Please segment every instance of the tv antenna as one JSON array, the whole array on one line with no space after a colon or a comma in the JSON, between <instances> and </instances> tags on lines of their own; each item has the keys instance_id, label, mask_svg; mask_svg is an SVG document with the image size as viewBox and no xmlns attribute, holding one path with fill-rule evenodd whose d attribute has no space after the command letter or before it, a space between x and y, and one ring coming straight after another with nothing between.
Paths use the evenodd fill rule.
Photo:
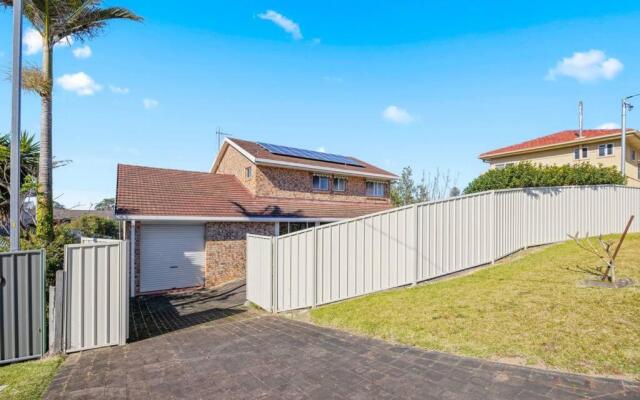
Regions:
<instances>
[{"instance_id":1,"label":"tv antenna","mask_svg":"<svg viewBox=\"0 0 640 400\"><path fill-rule=\"evenodd\" d=\"M224 137L229 137L233 135L226 133L222 131L220 127L218 127L216 128L216 132L218 143L218 149L220 150L222 142Z\"/></svg>"}]
</instances>

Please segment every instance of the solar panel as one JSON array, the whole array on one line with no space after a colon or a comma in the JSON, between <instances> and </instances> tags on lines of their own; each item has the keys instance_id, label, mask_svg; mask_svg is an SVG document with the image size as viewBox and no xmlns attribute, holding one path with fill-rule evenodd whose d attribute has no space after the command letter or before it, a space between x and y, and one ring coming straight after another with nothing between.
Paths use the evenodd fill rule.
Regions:
<instances>
[{"instance_id":1,"label":"solar panel","mask_svg":"<svg viewBox=\"0 0 640 400\"><path fill-rule=\"evenodd\" d=\"M361 167L363 166L355 160L349 157L339 155L308 150L289 147L258 142L259 145L271 153L281 155L306 159L322 161L345 165L349 165Z\"/></svg>"}]
</instances>

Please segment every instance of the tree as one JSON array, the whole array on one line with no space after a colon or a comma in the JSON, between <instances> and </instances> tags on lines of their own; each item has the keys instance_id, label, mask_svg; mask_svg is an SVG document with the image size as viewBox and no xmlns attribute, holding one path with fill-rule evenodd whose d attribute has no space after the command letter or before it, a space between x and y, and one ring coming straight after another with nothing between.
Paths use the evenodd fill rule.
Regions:
<instances>
[{"instance_id":1,"label":"tree","mask_svg":"<svg viewBox=\"0 0 640 400\"><path fill-rule=\"evenodd\" d=\"M118 238L118 225L116 221L112 219L94 215L85 215L74 220L69 224L70 228L79 231L83 236L99 238Z\"/></svg>"},{"instance_id":2,"label":"tree","mask_svg":"<svg viewBox=\"0 0 640 400\"><path fill-rule=\"evenodd\" d=\"M413 180L413 172L410 166L403 167L403 169L399 180L393 183L391 193L392 200L395 206L402 206L414 203L415 184Z\"/></svg>"},{"instance_id":3,"label":"tree","mask_svg":"<svg viewBox=\"0 0 640 400\"><path fill-rule=\"evenodd\" d=\"M459 188L457 186L453 186L450 191L449 193L449 197L456 197L460 196L461 192Z\"/></svg>"},{"instance_id":4,"label":"tree","mask_svg":"<svg viewBox=\"0 0 640 400\"><path fill-rule=\"evenodd\" d=\"M20 145L21 151L21 181L20 185L22 189L20 195L23 197L29 194L27 189L29 188L32 181L38 170L39 148L39 144L35 140L34 136L27 133L23 132L21 136L21 141ZM9 221L10 172L10 146L11 138L9 134L0 135L0 219L4 227ZM23 200L19 203L23 204Z\"/></svg>"},{"instance_id":5,"label":"tree","mask_svg":"<svg viewBox=\"0 0 640 400\"><path fill-rule=\"evenodd\" d=\"M115 210L115 198L105 198L99 202L94 206L95 210L106 211L111 211Z\"/></svg>"},{"instance_id":6,"label":"tree","mask_svg":"<svg viewBox=\"0 0 640 400\"><path fill-rule=\"evenodd\" d=\"M604 167L587 163L560 166L552 165L535 165L526 161L500 169L491 169L474 179L464 190L466 194L484 191L513 188L568 186L579 185L626 184L626 178L614 167Z\"/></svg>"},{"instance_id":7,"label":"tree","mask_svg":"<svg viewBox=\"0 0 640 400\"><path fill-rule=\"evenodd\" d=\"M412 167L408 166L403 168L400 179L391 186L391 197L392 201L395 206L402 206L416 203L444 199L449 189L449 185L454 181L451 176L450 172L442 173L439 169L433 174L429 173L427 174L423 171L420 183L416 184L413 178L413 172Z\"/></svg>"},{"instance_id":8,"label":"tree","mask_svg":"<svg viewBox=\"0 0 640 400\"><path fill-rule=\"evenodd\" d=\"M33 91L41 97L41 111L40 154L38 177L37 210L37 221L36 232L39 239L46 244L54 238L53 221L52 174L53 165L52 146L53 68L53 50L56 43L72 38L82 41L93 37L100 33L109 20L126 19L136 21L142 21L141 17L123 7L113 7L101 8L102 0L24 0L24 13L32 25L42 36L42 67L27 66L23 73L24 88ZM0 0L0 5L7 7L13 6L13 0Z\"/></svg>"}]
</instances>

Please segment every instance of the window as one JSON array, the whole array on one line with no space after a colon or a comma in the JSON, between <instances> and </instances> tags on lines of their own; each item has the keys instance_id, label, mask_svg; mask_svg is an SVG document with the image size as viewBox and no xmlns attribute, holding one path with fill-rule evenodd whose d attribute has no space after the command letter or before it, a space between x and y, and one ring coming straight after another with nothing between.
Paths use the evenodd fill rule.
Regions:
<instances>
[{"instance_id":1,"label":"window","mask_svg":"<svg viewBox=\"0 0 640 400\"><path fill-rule=\"evenodd\" d=\"M598 146L598 154L601 158L602 157L610 155L613 155L613 146L612 142L607 144L602 144Z\"/></svg>"},{"instance_id":2,"label":"window","mask_svg":"<svg viewBox=\"0 0 640 400\"><path fill-rule=\"evenodd\" d=\"M279 222L279 235L283 235L296 232L305 229L315 226L315 222Z\"/></svg>"},{"instance_id":3,"label":"window","mask_svg":"<svg viewBox=\"0 0 640 400\"><path fill-rule=\"evenodd\" d=\"M329 179L327 176L315 175L313 177L313 189L315 190L328 191L329 187Z\"/></svg>"},{"instance_id":4,"label":"window","mask_svg":"<svg viewBox=\"0 0 640 400\"><path fill-rule=\"evenodd\" d=\"M251 166L245 168L245 177L248 179L252 178L253 171Z\"/></svg>"},{"instance_id":5,"label":"window","mask_svg":"<svg viewBox=\"0 0 640 400\"><path fill-rule=\"evenodd\" d=\"M637 150L633 149L632 148L630 156L632 161L635 161L636 159L636 151Z\"/></svg>"},{"instance_id":6,"label":"window","mask_svg":"<svg viewBox=\"0 0 640 400\"><path fill-rule=\"evenodd\" d=\"M370 181L366 183L366 195L369 196L380 197L384 196L384 183L380 182L376 182Z\"/></svg>"},{"instance_id":7,"label":"window","mask_svg":"<svg viewBox=\"0 0 640 400\"><path fill-rule=\"evenodd\" d=\"M585 159L588 158L588 149L585 145L585 147L579 148L575 148L574 151L574 158L575 160L579 160L581 158Z\"/></svg>"},{"instance_id":8,"label":"window","mask_svg":"<svg viewBox=\"0 0 640 400\"><path fill-rule=\"evenodd\" d=\"M333 177L333 191L338 192L345 192L346 190L346 178L337 177Z\"/></svg>"}]
</instances>

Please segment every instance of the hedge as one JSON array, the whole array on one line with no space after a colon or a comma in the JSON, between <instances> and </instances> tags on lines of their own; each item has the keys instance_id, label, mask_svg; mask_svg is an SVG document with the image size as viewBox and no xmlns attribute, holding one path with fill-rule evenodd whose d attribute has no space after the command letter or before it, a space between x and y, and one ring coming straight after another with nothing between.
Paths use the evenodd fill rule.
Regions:
<instances>
[{"instance_id":1,"label":"hedge","mask_svg":"<svg viewBox=\"0 0 640 400\"><path fill-rule=\"evenodd\" d=\"M522 162L499 169L491 169L471 181L463 192L467 194L484 191L513 188L534 187L563 186L579 185L626 184L626 178L614 167L604 167L586 163L559 166L551 165L537 165L527 162Z\"/></svg>"}]
</instances>

